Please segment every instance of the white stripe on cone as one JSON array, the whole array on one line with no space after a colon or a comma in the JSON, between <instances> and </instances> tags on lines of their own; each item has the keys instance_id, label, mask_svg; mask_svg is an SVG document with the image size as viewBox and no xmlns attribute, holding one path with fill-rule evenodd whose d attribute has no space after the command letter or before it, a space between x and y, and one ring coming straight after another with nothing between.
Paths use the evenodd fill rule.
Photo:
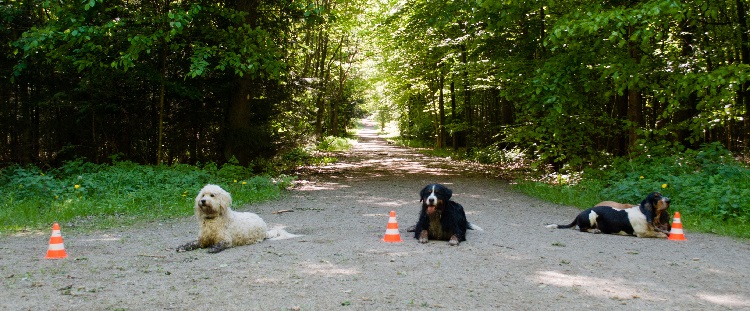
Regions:
<instances>
[{"instance_id":1,"label":"white stripe on cone","mask_svg":"<svg viewBox=\"0 0 750 311\"><path fill-rule=\"evenodd\" d=\"M60 250L64 250L64 246L63 243L58 243L60 244L49 244L48 250L56 251Z\"/></svg>"}]
</instances>

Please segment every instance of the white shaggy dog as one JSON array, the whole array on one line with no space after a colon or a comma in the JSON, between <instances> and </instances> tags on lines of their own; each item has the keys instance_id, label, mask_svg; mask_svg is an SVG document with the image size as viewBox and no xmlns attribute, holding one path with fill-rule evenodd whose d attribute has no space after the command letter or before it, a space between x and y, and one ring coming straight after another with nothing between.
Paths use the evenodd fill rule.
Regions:
<instances>
[{"instance_id":1,"label":"white shaggy dog","mask_svg":"<svg viewBox=\"0 0 750 311\"><path fill-rule=\"evenodd\" d=\"M225 249L236 246L258 243L266 239L281 239L298 237L280 228L269 230L267 224L256 214L248 212L236 212L231 209L232 199L228 192L216 185L209 184L203 187L195 199L195 215L199 223L200 228L198 240L183 245L177 248L178 252L190 251L200 248L209 248L208 253L217 253Z\"/></svg>"}]
</instances>

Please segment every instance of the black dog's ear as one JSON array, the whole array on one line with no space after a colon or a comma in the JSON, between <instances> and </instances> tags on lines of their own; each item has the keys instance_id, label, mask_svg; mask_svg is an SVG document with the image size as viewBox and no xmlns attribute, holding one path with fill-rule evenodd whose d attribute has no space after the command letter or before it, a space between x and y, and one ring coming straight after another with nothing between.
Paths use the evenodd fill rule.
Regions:
<instances>
[{"instance_id":1,"label":"black dog's ear","mask_svg":"<svg viewBox=\"0 0 750 311\"><path fill-rule=\"evenodd\" d=\"M426 197L428 196L429 190L429 186L425 186L419 193L420 197L420 202L423 202Z\"/></svg>"},{"instance_id":2,"label":"black dog's ear","mask_svg":"<svg viewBox=\"0 0 750 311\"><path fill-rule=\"evenodd\" d=\"M452 190L446 187L444 187L445 197L446 202L448 200L452 197Z\"/></svg>"}]
</instances>

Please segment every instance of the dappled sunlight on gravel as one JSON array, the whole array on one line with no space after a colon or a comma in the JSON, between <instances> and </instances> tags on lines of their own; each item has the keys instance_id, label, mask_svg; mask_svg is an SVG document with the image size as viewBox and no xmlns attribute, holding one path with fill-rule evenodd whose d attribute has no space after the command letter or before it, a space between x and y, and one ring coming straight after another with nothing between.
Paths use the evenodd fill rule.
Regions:
<instances>
[{"instance_id":1,"label":"dappled sunlight on gravel","mask_svg":"<svg viewBox=\"0 0 750 311\"><path fill-rule=\"evenodd\" d=\"M746 308L750 307L750 299L739 295L729 295L718 293L699 293L696 295L700 298L712 303L728 307L739 308Z\"/></svg>"},{"instance_id":2,"label":"dappled sunlight on gravel","mask_svg":"<svg viewBox=\"0 0 750 311\"><path fill-rule=\"evenodd\" d=\"M645 285L643 284L630 284L626 280L611 278L602 278L580 275L570 275L554 271L542 271L537 273L536 277L536 281L544 285L550 285L570 288L586 295L605 297L612 299L634 299L638 298L647 299L659 299L655 297L649 295L645 288L649 288L658 285L654 284Z\"/></svg>"}]
</instances>

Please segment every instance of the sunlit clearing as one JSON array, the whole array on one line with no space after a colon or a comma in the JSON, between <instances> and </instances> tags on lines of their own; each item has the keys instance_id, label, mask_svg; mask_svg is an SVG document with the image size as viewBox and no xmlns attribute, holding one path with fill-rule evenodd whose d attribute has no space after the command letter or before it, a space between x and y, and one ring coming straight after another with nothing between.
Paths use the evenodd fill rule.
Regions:
<instances>
[{"instance_id":1,"label":"sunlit clearing","mask_svg":"<svg viewBox=\"0 0 750 311\"><path fill-rule=\"evenodd\" d=\"M303 271L308 274L317 275L331 276L340 275L355 275L361 272L354 268L340 268L330 263L325 262L323 263L310 263L304 264L304 268Z\"/></svg>"},{"instance_id":2,"label":"sunlit clearing","mask_svg":"<svg viewBox=\"0 0 750 311\"><path fill-rule=\"evenodd\" d=\"M698 293L697 296L698 297L709 302L720 305L730 307L750 307L750 300L746 297L742 297L738 295L724 295L704 293Z\"/></svg>"},{"instance_id":3,"label":"sunlit clearing","mask_svg":"<svg viewBox=\"0 0 750 311\"><path fill-rule=\"evenodd\" d=\"M632 299L637 298L652 299L655 297L650 297L642 291L645 286L636 284L623 284L627 281L615 279L606 279L575 275L568 275L554 271L542 271L537 273L536 281L545 284L563 287L577 288L582 293L593 296L610 298L615 299Z\"/></svg>"},{"instance_id":4,"label":"sunlit clearing","mask_svg":"<svg viewBox=\"0 0 750 311\"><path fill-rule=\"evenodd\" d=\"M83 239L80 241L105 242L109 242L120 241L121 239L122 238L107 236L105 234L105 236L98 238L87 239Z\"/></svg>"},{"instance_id":5,"label":"sunlit clearing","mask_svg":"<svg viewBox=\"0 0 750 311\"><path fill-rule=\"evenodd\" d=\"M393 207L398 207L406 205L413 203L414 202L409 201L409 202L402 200L397 200L393 201L377 201L373 202L369 201L364 201L370 204L378 206Z\"/></svg>"},{"instance_id":6,"label":"sunlit clearing","mask_svg":"<svg viewBox=\"0 0 750 311\"><path fill-rule=\"evenodd\" d=\"M365 214L362 216L369 217L389 217L389 214L387 213L380 214L374 213L376 214Z\"/></svg>"},{"instance_id":7,"label":"sunlit clearing","mask_svg":"<svg viewBox=\"0 0 750 311\"><path fill-rule=\"evenodd\" d=\"M350 186L337 183L326 183L320 182L316 183L308 182L297 182L298 188L297 190L302 191L311 191L332 190L336 190L350 187Z\"/></svg>"}]
</instances>

